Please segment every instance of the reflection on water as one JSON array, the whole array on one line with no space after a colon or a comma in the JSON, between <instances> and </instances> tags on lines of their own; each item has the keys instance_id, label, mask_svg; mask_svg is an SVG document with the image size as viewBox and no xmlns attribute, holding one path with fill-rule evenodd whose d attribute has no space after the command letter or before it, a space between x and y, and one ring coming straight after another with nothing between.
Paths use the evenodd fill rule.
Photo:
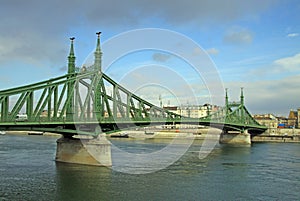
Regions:
<instances>
[{"instance_id":1,"label":"reflection on water","mask_svg":"<svg viewBox=\"0 0 300 201\"><path fill-rule=\"evenodd\" d=\"M165 140L149 139L141 141L142 140L129 140L123 141L112 141L112 158L113 170L120 172L131 174L141 174L152 173L163 169L171 165L178 160L181 156L185 154L193 142L193 139L175 139L167 141Z\"/></svg>"},{"instance_id":2,"label":"reflection on water","mask_svg":"<svg viewBox=\"0 0 300 201\"><path fill-rule=\"evenodd\" d=\"M254 144L250 147L239 147L218 145L209 156L202 160L199 159L200 141L195 142L181 158L169 167L150 174L127 174L115 171L109 168L59 163L55 163L56 137L4 135L0 137L0 200L299 200L300 176L300 144L276 144L268 143ZM161 141L116 140L112 143L123 149L134 153L136 148L142 148L141 152L150 152L165 146L165 142Z\"/></svg>"},{"instance_id":3,"label":"reflection on water","mask_svg":"<svg viewBox=\"0 0 300 201\"><path fill-rule=\"evenodd\" d=\"M109 200L110 196L109 194L111 186L110 187L111 180L112 170L108 168L104 167L100 167L77 165L68 164L60 163L56 163L56 182L57 180L56 189L57 187L56 194L56 200L96 200Z\"/></svg>"}]
</instances>

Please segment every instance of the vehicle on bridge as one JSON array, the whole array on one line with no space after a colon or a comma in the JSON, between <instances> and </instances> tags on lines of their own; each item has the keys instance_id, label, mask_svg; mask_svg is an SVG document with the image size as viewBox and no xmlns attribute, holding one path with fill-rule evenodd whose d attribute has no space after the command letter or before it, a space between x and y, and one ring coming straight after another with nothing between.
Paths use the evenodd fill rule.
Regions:
<instances>
[{"instance_id":1,"label":"vehicle on bridge","mask_svg":"<svg viewBox=\"0 0 300 201\"><path fill-rule=\"evenodd\" d=\"M20 114L16 115L15 121L19 122L23 122L28 121L28 117L27 114Z\"/></svg>"}]
</instances>

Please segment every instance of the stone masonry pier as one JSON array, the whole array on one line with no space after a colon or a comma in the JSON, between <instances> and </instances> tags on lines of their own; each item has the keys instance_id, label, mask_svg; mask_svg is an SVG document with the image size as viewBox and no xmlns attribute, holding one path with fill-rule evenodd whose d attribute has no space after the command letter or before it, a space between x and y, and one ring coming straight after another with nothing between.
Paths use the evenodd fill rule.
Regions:
<instances>
[{"instance_id":1,"label":"stone masonry pier","mask_svg":"<svg viewBox=\"0 0 300 201\"><path fill-rule=\"evenodd\" d=\"M57 141L56 161L61 162L79 164L89 165L102 166L112 166L111 153L111 146L110 142L106 140L106 138L102 136L95 139L88 139L68 138L62 137L59 139Z\"/></svg>"}]
</instances>

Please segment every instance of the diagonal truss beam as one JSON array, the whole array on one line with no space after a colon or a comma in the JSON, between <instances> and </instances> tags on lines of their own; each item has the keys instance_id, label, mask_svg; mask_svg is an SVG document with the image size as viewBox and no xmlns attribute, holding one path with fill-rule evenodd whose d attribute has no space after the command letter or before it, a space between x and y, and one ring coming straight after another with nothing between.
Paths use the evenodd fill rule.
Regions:
<instances>
[{"instance_id":1,"label":"diagonal truss beam","mask_svg":"<svg viewBox=\"0 0 300 201\"><path fill-rule=\"evenodd\" d=\"M98 71L89 71L85 72L69 74L42 82L7 90L0 91L0 108L1 120L0 125L12 123L15 125L35 125L39 123L46 127L49 125L61 125L68 130L77 128L69 125L82 124L101 125L105 124L116 125L120 123L129 122L132 124L144 124L155 122L169 123L174 122L178 123L191 122L206 125L223 125L228 128L234 128L240 130L251 128L265 129L251 115L244 105L240 103L229 104L228 101L225 107L203 118L197 119L186 118L156 106L132 93L117 83L108 76ZM19 114L27 115L27 119L20 120L16 119ZM111 129L118 129L114 125Z\"/></svg>"},{"instance_id":2,"label":"diagonal truss beam","mask_svg":"<svg viewBox=\"0 0 300 201\"><path fill-rule=\"evenodd\" d=\"M26 122L17 122L20 124L30 124L30 122L42 122L46 123L57 122L73 122L82 121L86 122L91 121L102 123L103 122L115 122L127 120L134 122L138 121L143 122L149 122L152 120L160 120L165 119L172 120L181 118L181 116L158 107L130 92L123 87L119 85L106 75L95 71L80 73L70 74L34 84L8 90L4 90L0 91L0 103L1 123L8 122L15 122L17 119L17 115L22 114L27 115Z\"/></svg>"}]
</instances>

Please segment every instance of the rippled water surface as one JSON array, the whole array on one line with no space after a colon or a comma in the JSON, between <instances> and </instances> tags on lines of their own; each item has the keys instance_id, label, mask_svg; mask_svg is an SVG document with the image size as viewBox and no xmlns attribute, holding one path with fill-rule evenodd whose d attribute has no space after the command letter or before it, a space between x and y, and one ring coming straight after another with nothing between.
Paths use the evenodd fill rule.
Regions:
<instances>
[{"instance_id":1,"label":"rippled water surface","mask_svg":"<svg viewBox=\"0 0 300 201\"><path fill-rule=\"evenodd\" d=\"M108 168L55 163L56 137L11 135L0 135L0 200L300 200L300 144L277 143L262 143L254 144L250 147L238 147L218 145L208 157L202 160L198 159L201 143L194 143L180 160L167 168L148 174L127 174L115 171ZM133 152L137 149L143 152L152 151L165 146L164 141L150 141L116 140L112 143L129 152Z\"/></svg>"}]
</instances>

